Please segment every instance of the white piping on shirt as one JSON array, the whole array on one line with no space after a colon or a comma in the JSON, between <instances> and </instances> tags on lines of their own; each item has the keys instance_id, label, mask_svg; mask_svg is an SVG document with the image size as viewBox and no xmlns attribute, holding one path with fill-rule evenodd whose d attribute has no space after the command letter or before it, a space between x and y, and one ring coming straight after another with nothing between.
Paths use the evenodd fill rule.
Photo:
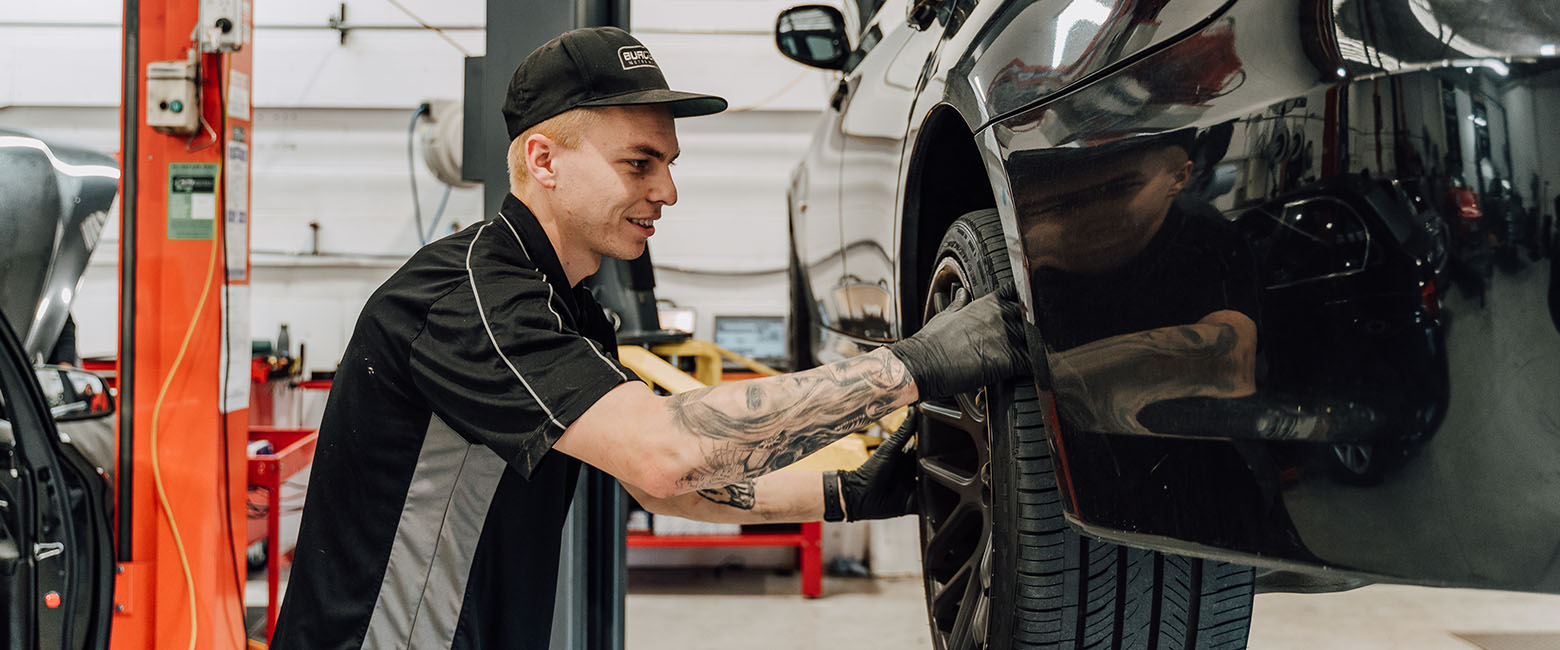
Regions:
<instances>
[{"instance_id":1,"label":"white piping on shirt","mask_svg":"<svg viewBox=\"0 0 1560 650\"><path fill-rule=\"evenodd\" d=\"M607 359L598 347L595 341L585 337L589 347L606 365L619 375L624 382L629 380L619 367ZM552 301L554 297L553 288L545 273L538 268L544 282L548 287L549 291L548 306L557 320L559 333L563 330L561 316L552 306ZM514 226L501 214L500 219L513 234L523 253L534 265L536 261L532 258Z\"/></svg>"},{"instance_id":2,"label":"white piping on shirt","mask_svg":"<svg viewBox=\"0 0 1560 650\"><path fill-rule=\"evenodd\" d=\"M553 307L554 291L551 283L547 281L546 275L538 267L538 272L542 274L543 281L547 285L549 293L547 304L549 309L554 315L557 322L557 327L561 334L563 327L561 316ZM506 217L500 215L500 219L508 228L515 237L524 255L534 264L535 262L518 233Z\"/></svg>"},{"instance_id":3,"label":"white piping on shirt","mask_svg":"<svg viewBox=\"0 0 1560 650\"><path fill-rule=\"evenodd\" d=\"M566 429L564 425L558 421L546 404L542 401L504 353L498 343L483 309L471 264L471 255L475 245L482 233L492 222L483 225L473 237L468 247L465 264L473 295L477 308L478 314L489 338L499 356L546 414L549 420L561 430Z\"/></svg>"},{"instance_id":4,"label":"white piping on shirt","mask_svg":"<svg viewBox=\"0 0 1560 650\"><path fill-rule=\"evenodd\" d=\"M617 365L610 362L598 348L598 344L592 339L586 337L585 339L592 350L606 365L617 373L623 381L628 381L626 375L619 369Z\"/></svg>"}]
</instances>

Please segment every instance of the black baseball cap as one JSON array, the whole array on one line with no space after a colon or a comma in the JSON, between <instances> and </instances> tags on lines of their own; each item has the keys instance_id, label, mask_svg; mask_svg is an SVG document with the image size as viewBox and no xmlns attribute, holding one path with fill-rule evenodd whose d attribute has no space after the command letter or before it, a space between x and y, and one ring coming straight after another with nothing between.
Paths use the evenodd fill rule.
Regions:
<instances>
[{"instance_id":1,"label":"black baseball cap","mask_svg":"<svg viewBox=\"0 0 1560 650\"><path fill-rule=\"evenodd\" d=\"M592 27L569 31L539 47L524 59L512 77L502 109L511 141L536 124L574 108L658 104L667 105L675 118L713 114L727 109L727 100L714 96L670 90L662 72L646 47L631 35L617 27Z\"/></svg>"}]
</instances>

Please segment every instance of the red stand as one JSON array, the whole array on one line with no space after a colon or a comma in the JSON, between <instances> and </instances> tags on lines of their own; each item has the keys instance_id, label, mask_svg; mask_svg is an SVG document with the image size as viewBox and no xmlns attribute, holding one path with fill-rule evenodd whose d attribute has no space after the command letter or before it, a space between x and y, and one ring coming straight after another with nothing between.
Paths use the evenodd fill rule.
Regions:
<instances>
[{"instance_id":1,"label":"red stand","mask_svg":"<svg viewBox=\"0 0 1560 650\"><path fill-rule=\"evenodd\" d=\"M315 429L287 429L267 427L250 427L249 440L270 440L274 453L251 456L248 460L248 484L252 487L261 487L267 489L267 511L263 524L258 525L254 519L249 520L246 546L261 540L267 541L267 577L268 597L266 616L265 638L269 641L274 631L279 603L280 571L283 563L290 560L291 552L283 554L280 541L281 487L286 480L312 464L318 434Z\"/></svg>"},{"instance_id":2,"label":"red stand","mask_svg":"<svg viewBox=\"0 0 1560 650\"><path fill-rule=\"evenodd\" d=\"M673 535L629 534L626 545L634 547L798 547L800 556L801 588L803 597L814 598L821 596L822 572L821 522L809 522L800 524L800 531L796 533L760 533L733 535Z\"/></svg>"}]
</instances>

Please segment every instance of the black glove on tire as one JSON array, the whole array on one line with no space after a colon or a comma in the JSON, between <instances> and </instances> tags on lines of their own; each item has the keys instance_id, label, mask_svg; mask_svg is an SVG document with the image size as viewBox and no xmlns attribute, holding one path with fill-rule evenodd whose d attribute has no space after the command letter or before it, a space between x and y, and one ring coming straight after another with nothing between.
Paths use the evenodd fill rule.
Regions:
<instances>
[{"instance_id":1,"label":"black glove on tire","mask_svg":"<svg viewBox=\"0 0 1560 650\"><path fill-rule=\"evenodd\" d=\"M917 461L915 452L905 450L906 443L915 435L916 413L912 408L905 421L897 431L877 447L871 456L858 469L823 473L825 499L839 499L835 503L843 502L843 512L837 512L836 508L826 506L825 520L838 521L842 518L848 521L891 518L916 512Z\"/></svg>"},{"instance_id":2,"label":"black glove on tire","mask_svg":"<svg viewBox=\"0 0 1560 650\"><path fill-rule=\"evenodd\" d=\"M887 347L906 365L922 400L972 391L1030 370L1023 330L1023 319L1013 286L1005 285L996 292L970 302L963 289L948 308L936 315L917 333Z\"/></svg>"}]
</instances>

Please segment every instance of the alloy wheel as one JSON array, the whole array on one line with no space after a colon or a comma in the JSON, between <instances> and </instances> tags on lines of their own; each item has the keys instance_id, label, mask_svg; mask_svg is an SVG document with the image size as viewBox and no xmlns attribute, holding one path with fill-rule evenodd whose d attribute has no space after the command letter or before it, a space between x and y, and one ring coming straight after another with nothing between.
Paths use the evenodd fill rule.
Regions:
<instances>
[{"instance_id":1,"label":"alloy wheel","mask_svg":"<svg viewBox=\"0 0 1560 650\"><path fill-rule=\"evenodd\" d=\"M936 647L945 650L967 650L986 647L991 605L992 513L993 499L989 425L986 390L949 399L923 401L919 411L919 435L917 445L920 465L921 535L923 554L923 573ZM934 271L924 313L927 319L946 308L960 291L968 291L966 275L954 259L945 257Z\"/></svg>"}]
</instances>

